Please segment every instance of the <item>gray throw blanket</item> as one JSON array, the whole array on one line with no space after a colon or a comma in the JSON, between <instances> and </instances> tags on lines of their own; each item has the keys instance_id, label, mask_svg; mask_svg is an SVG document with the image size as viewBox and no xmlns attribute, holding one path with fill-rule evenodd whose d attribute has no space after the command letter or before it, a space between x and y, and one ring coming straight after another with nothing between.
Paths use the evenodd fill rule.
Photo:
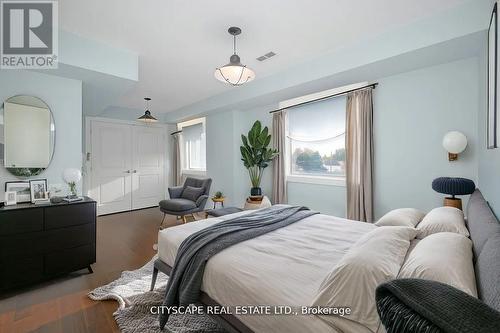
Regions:
<instances>
[{"instance_id":1,"label":"gray throw blanket","mask_svg":"<svg viewBox=\"0 0 500 333\"><path fill-rule=\"evenodd\" d=\"M420 279L396 279L383 284L377 287L376 294L377 309L382 322L386 329L387 333L438 333L442 332L447 333L500 333L500 313L490 307L481 301L453 287L439 282Z\"/></svg>"},{"instance_id":2,"label":"gray throw blanket","mask_svg":"<svg viewBox=\"0 0 500 333\"><path fill-rule=\"evenodd\" d=\"M178 250L175 262L168 280L166 294L163 304L165 306L173 306L178 305L185 306L198 302L205 267L208 260L221 251L240 242L254 238L294 223L317 213L309 210L305 207L285 206L274 206L269 208L221 222L201 230L191 235L182 242ZM160 328L163 329L169 319L166 312L160 315Z\"/></svg>"}]
</instances>

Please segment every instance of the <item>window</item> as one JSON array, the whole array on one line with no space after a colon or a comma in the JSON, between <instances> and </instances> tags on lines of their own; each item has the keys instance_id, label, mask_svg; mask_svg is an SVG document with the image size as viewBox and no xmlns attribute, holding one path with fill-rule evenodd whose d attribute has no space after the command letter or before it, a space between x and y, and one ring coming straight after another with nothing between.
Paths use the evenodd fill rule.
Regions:
<instances>
[{"instance_id":1,"label":"window","mask_svg":"<svg viewBox=\"0 0 500 333\"><path fill-rule=\"evenodd\" d=\"M181 160L183 173L195 173L201 171L206 171L206 149L205 126L205 118L200 118L178 124L178 129L182 131L180 143L181 145Z\"/></svg>"},{"instance_id":2,"label":"window","mask_svg":"<svg viewBox=\"0 0 500 333\"><path fill-rule=\"evenodd\" d=\"M345 181L345 124L346 96L341 96L308 104L288 110L287 115L288 122L287 127L287 180L292 181L300 181L327 184L343 185Z\"/></svg>"}]
</instances>

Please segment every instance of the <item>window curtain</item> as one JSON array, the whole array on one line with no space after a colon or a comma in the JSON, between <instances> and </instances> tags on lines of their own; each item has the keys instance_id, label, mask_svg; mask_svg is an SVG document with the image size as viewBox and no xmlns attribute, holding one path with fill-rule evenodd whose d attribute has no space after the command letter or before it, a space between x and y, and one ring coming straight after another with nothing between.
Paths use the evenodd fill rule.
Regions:
<instances>
[{"instance_id":1,"label":"window curtain","mask_svg":"<svg viewBox=\"0 0 500 333\"><path fill-rule=\"evenodd\" d=\"M173 135L173 144L174 142L173 152L172 167L174 186L178 186L181 185L182 180L181 179L181 174L180 147L180 133L178 133Z\"/></svg>"},{"instance_id":2,"label":"window curtain","mask_svg":"<svg viewBox=\"0 0 500 333\"><path fill-rule=\"evenodd\" d=\"M287 194L285 174L285 155L284 157L285 149L286 135L285 131L286 121L286 111L282 111L273 113L272 136L273 148L278 150L279 154L273 161L273 180L272 193L274 204L278 204L287 203Z\"/></svg>"},{"instance_id":3,"label":"window curtain","mask_svg":"<svg viewBox=\"0 0 500 333\"><path fill-rule=\"evenodd\" d=\"M349 93L347 97L346 118L346 176L347 198L347 219L369 222L373 222L373 113L372 90L373 89L369 88Z\"/></svg>"}]
</instances>

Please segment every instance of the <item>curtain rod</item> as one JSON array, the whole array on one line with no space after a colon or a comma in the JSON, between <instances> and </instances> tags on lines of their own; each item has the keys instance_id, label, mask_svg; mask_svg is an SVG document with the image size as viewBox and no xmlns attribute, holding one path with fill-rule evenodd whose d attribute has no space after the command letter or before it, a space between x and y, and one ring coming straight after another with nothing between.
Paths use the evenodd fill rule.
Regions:
<instances>
[{"instance_id":1,"label":"curtain rod","mask_svg":"<svg viewBox=\"0 0 500 333\"><path fill-rule=\"evenodd\" d=\"M178 131L173 132L169 135L174 135L182 132L182 130L178 130Z\"/></svg>"},{"instance_id":2,"label":"curtain rod","mask_svg":"<svg viewBox=\"0 0 500 333\"><path fill-rule=\"evenodd\" d=\"M307 101L292 105L282 108L271 111L268 113L273 113L296 107L315 102L347 94L351 92L352 92L370 87L374 88L378 85L378 81L374 83L357 88L337 93L323 97Z\"/></svg>"}]
</instances>

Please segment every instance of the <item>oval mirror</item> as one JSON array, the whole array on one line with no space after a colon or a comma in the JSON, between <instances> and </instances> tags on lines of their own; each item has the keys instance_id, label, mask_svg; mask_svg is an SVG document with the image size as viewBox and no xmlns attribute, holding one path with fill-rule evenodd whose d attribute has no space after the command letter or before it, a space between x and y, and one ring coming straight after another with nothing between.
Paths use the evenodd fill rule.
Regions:
<instances>
[{"instance_id":1,"label":"oval mirror","mask_svg":"<svg viewBox=\"0 0 500 333\"><path fill-rule=\"evenodd\" d=\"M18 177L31 177L39 174L49 166L53 156L55 140L55 126L51 110L44 101L36 97L23 95L20 95L9 98L4 102L0 111L0 162L9 172Z\"/></svg>"}]
</instances>

